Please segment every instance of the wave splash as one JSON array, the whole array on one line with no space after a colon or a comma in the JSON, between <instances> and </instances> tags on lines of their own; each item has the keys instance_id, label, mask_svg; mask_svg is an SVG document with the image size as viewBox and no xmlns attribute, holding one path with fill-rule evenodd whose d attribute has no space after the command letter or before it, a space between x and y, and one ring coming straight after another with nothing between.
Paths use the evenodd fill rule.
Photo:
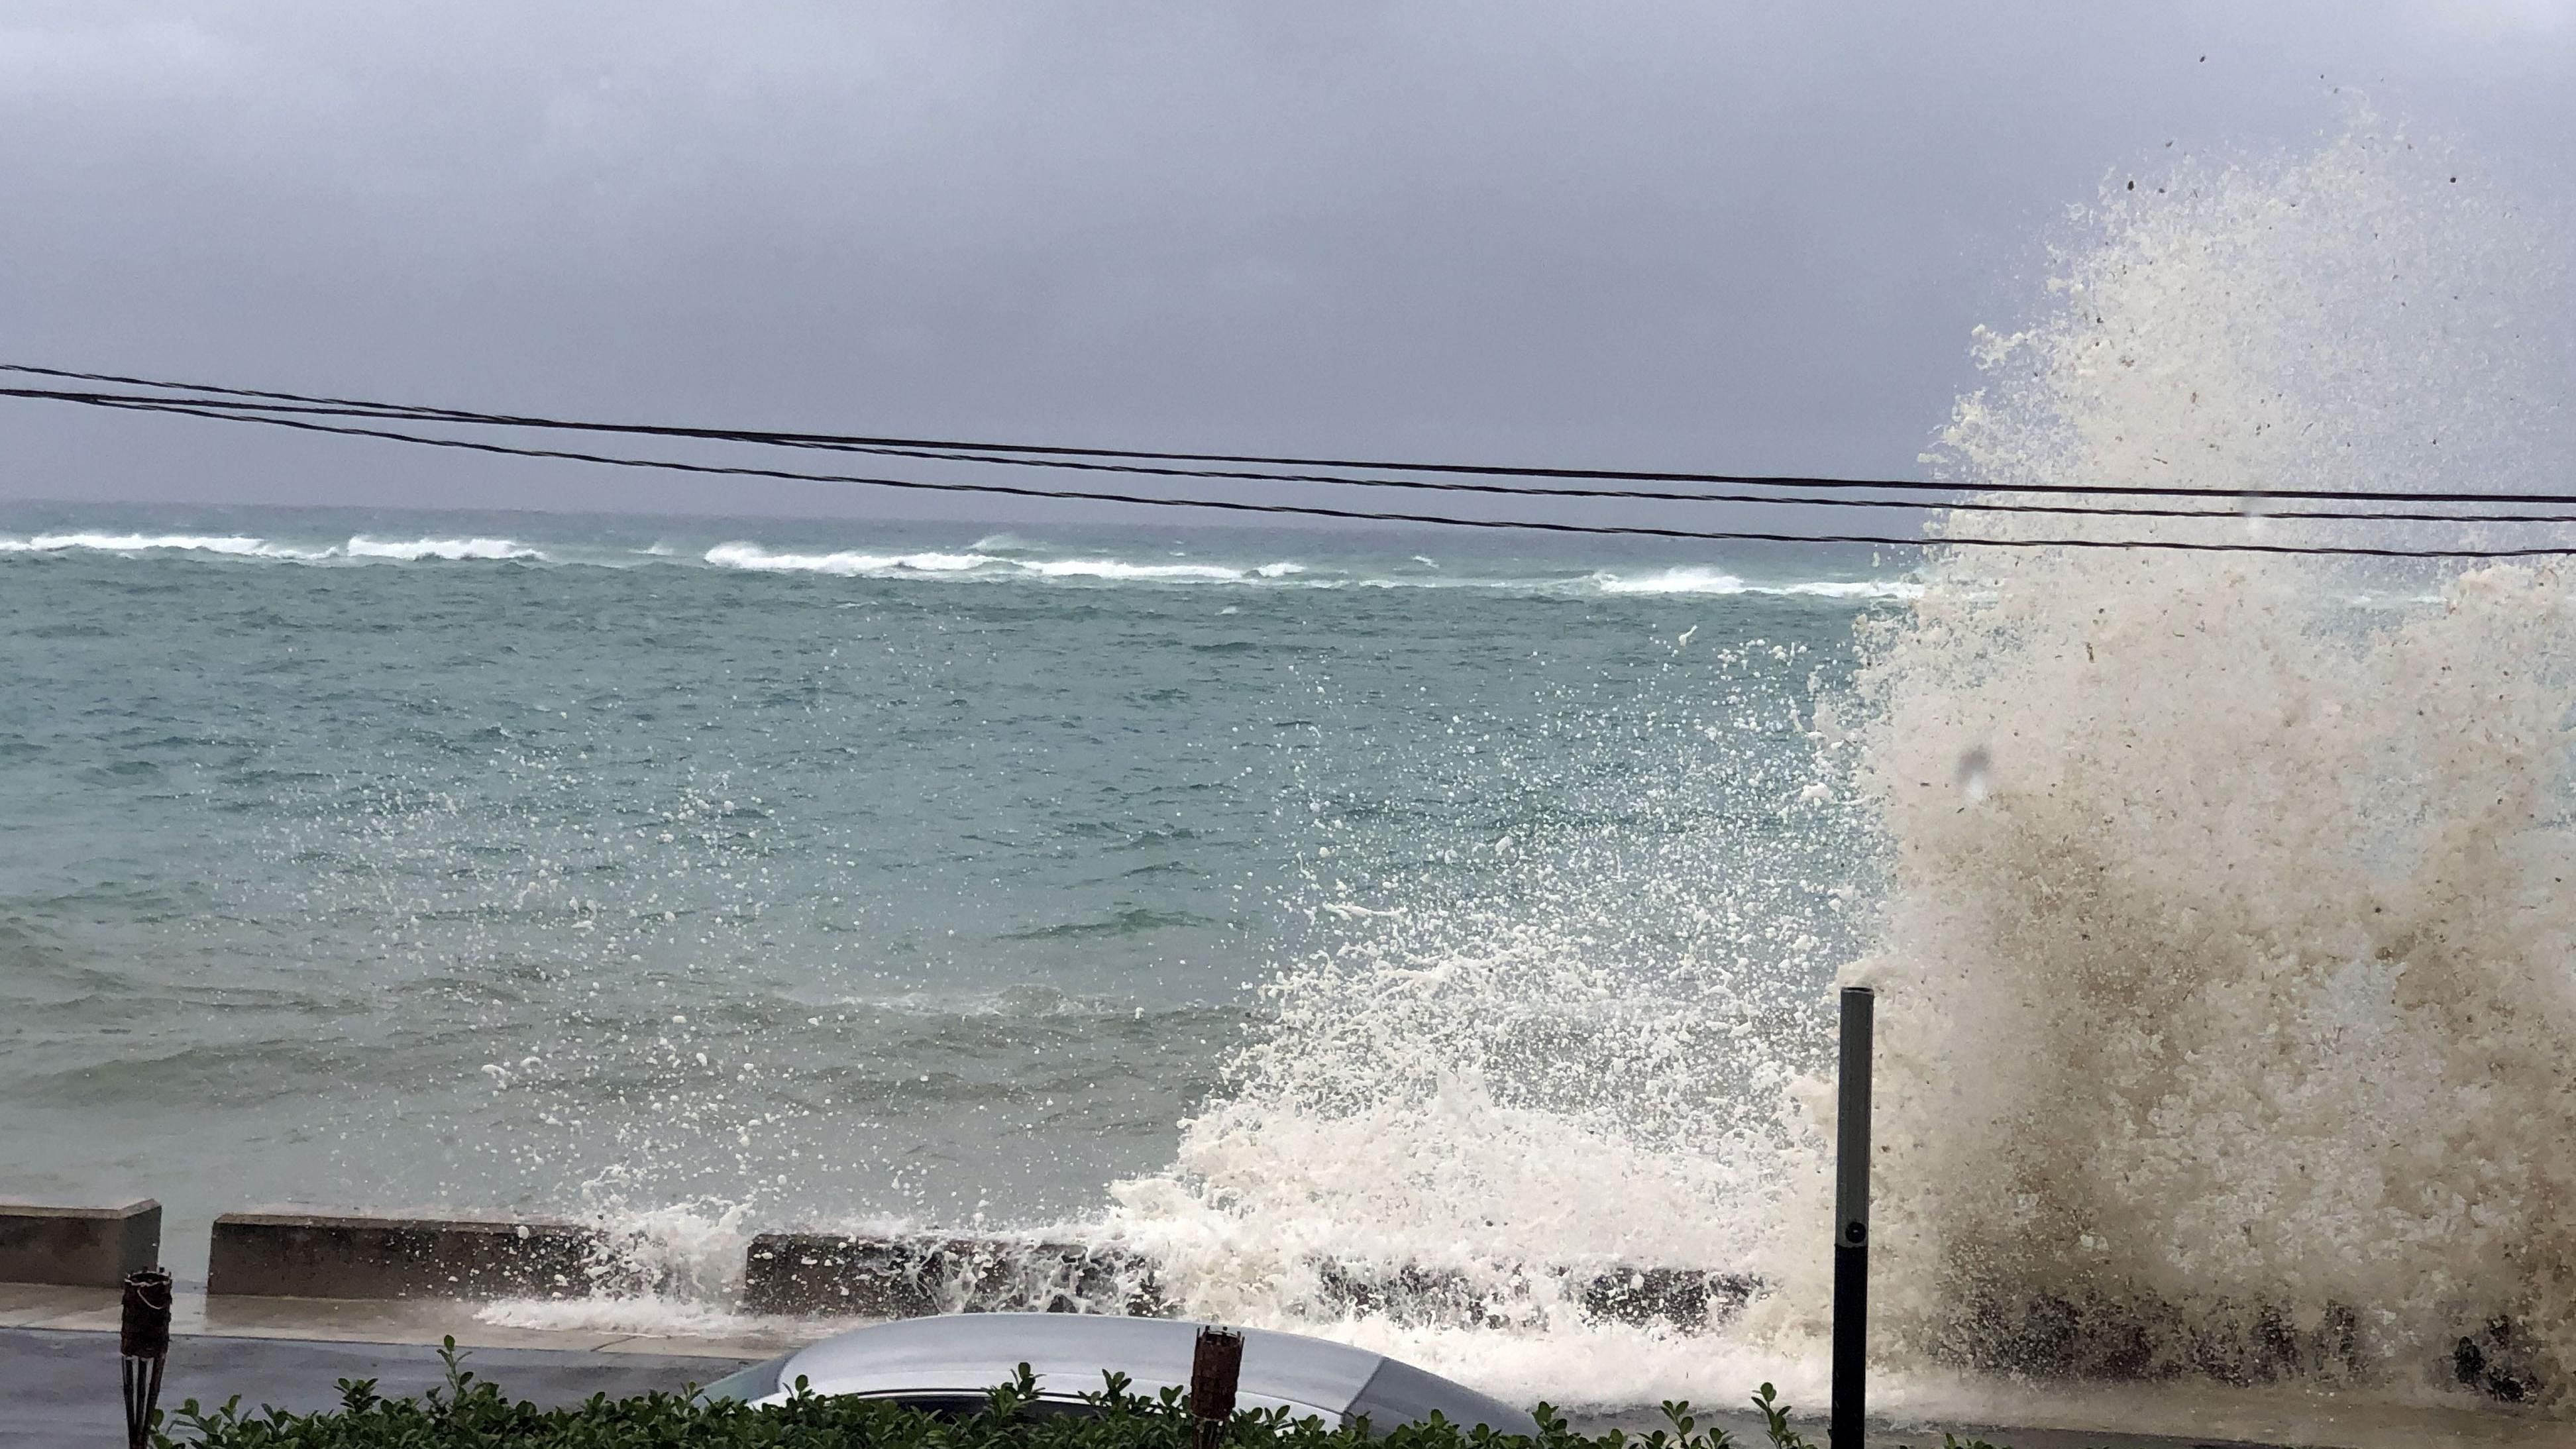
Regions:
<instances>
[{"instance_id":1,"label":"wave splash","mask_svg":"<svg viewBox=\"0 0 2576 1449\"><path fill-rule=\"evenodd\" d=\"M2570 1397L2576 1382L2576 1084L2563 1055L2576 1034L2576 850L2566 776L2576 697L2576 583L2549 569L2382 570L2105 550L1956 550L1917 575L1900 611L1861 617L1859 679L1814 706L1812 775L1781 795L1801 831L1875 842L1835 883L1876 925L1841 977L1882 991L1879 1343L1893 1405L1974 1402L1975 1372L2359 1385L2401 1398ZM1352 939L1275 981L1276 1023L1239 1058L1231 1090L1188 1124L1172 1169L1118 1185L1109 1226L1172 1260L1192 1310L1252 1322L1315 1322L1519 1396L1604 1404L1727 1391L1749 1365L1809 1399L1821 1390L1829 1289L1825 974L1812 940L1760 929L1791 913L1677 852L1606 849L1460 902L1436 891L1353 913ZM2435 474L2508 490L2556 457L2528 360L2493 339L2547 278L2543 249L2432 154L2371 133L2367 120L2316 155L2267 165L2181 166L2146 192L2112 191L2061 256L2049 311L2030 331L1980 340L1997 386L1964 399L1934 461L1997 497L2036 478L2358 487ZM1538 1259L1754 1269L1771 1288L1721 1335L1692 1342L1589 1321L1529 1291L1517 1270ZM1422 1324L1333 1302L1310 1262L1345 1256L1454 1268L1484 1292L1482 1325ZM1714 925L1725 947L1682 946L1677 972L1603 946L1626 919ZM2166 527L2296 538L2321 525L2233 517ZM1737 579L1678 569L1633 586L1726 593Z\"/></svg>"},{"instance_id":2,"label":"wave splash","mask_svg":"<svg viewBox=\"0 0 2576 1449\"><path fill-rule=\"evenodd\" d=\"M2576 1083L2564 1063L2576 1026L2568 723L2576 706L2576 584L2554 567L2363 574L2332 564L2038 549L1954 554L1902 616L1864 629L1861 683L1819 726L1893 850L1880 946L1845 975L1882 991L1882 1254L1893 1348L1945 1362L2089 1376L2347 1380L2568 1400L2576 1374ZM2526 357L2496 343L2545 277L2522 230L2426 152L2360 130L2304 162L2268 170L2178 167L2157 203L2110 196L2064 261L2056 308L2029 331L1984 341L1996 388L1964 399L1936 457L1954 476L1998 490L2063 471L2209 487L2516 486L2555 457ZM2347 607L2355 580L2438 602L2364 619ZM2296 541L2327 526L2256 520L2222 526Z\"/></svg>"},{"instance_id":3,"label":"wave splash","mask_svg":"<svg viewBox=\"0 0 2576 1449\"><path fill-rule=\"evenodd\" d=\"M1703 567L1677 567L1631 576L1599 571L1591 577L1602 593L1612 595L1708 595L1727 596L1745 594L1853 599L1906 599L1920 593L1920 584L1903 579L1822 580L1777 584L1755 584L1727 571Z\"/></svg>"}]
</instances>

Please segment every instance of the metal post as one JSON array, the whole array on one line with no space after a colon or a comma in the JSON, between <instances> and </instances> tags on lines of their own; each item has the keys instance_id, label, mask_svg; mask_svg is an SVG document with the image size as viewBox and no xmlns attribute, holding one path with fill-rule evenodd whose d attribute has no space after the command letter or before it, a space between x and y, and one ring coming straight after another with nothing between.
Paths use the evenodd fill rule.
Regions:
<instances>
[{"instance_id":1,"label":"metal post","mask_svg":"<svg viewBox=\"0 0 2576 1449\"><path fill-rule=\"evenodd\" d=\"M1870 1162L1871 1079L1874 991L1855 986L1841 992L1837 1130L1837 1178L1829 1449L1862 1449L1865 1406L1868 1225Z\"/></svg>"},{"instance_id":2,"label":"metal post","mask_svg":"<svg viewBox=\"0 0 2576 1449\"><path fill-rule=\"evenodd\" d=\"M124 1279L120 1331L121 1373L129 1449L148 1449L168 1350L172 1309L172 1278L167 1271L156 1269L135 1272Z\"/></svg>"},{"instance_id":3,"label":"metal post","mask_svg":"<svg viewBox=\"0 0 2576 1449\"><path fill-rule=\"evenodd\" d=\"M1235 1407L1243 1350L1243 1336L1238 1332L1218 1326L1203 1326L1195 1342L1190 1393L1190 1410L1195 1422L1194 1449L1215 1449L1220 1444Z\"/></svg>"}]
</instances>

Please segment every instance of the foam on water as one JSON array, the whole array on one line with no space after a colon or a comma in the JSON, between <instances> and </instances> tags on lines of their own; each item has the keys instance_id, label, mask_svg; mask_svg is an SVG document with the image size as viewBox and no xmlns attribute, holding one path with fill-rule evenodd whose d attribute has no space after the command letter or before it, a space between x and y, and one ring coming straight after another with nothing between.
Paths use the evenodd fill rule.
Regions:
<instances>
[{"instance_id":1,"label":"foam on water","mask_svg":"<svg viewBox=\"0 0 2576 1449\"><path fill-rule=\"evenodd\" d=\"M240 535L154 534L76 531L42 533L23 538L0 536L0 553L40 554L82 552L141 556L194 553L298 563L318 563L342 560L378 560L400 562L431 560L460 561L543 560L548 556L534 547L499 538L380 540L358 535L341 544L300 544Z\"/></svg>"},{"instance_id":2,"label":"foam on water","mask_svg":"<svg viewBox=\"0 0 2576 1449\"><path fill-rule=\"evenodd\" d=\"M920 552L904 554L879 554L840 550L821 554L774 551L751 543L737 542L716 545L703 553L704 562L715 566L759 571L857 576L911 573L920 574L966 573L1001 561L983 553Z\"/></svg>"},{"instance_id":3,"label":"foam on water","mask_svg":"<svg viewBox=\"0 0 2576 1449\"><path fill-rule=\"evenodd\" d=\"M329 550L302 549L245 536L77 532L42 533L24 538L0 536L0 553L40 554L79 551L121 554L145 554L161 552L198 552L240 557L312 560L328 557Z\"/></svg>"},{"instance_id":4,"label":"foam on water","mask_svg":"<svg viewBox=\"0 0 2576 1449\"><path fill-rule=\"evenodd\" d=\"M541 560L546 557L540 550L503 538L380 540L359 536L351 538L345 546L346 557L361 559L475 561Z\"/></svg>"},{"instance_id":5,"label":"foam on water","mask_svg":"<svg viewBox=\"0 0 2576 1449\"><path fill-rule=\"evenodd\" d=\"M1018 566L1043 578L1078 578L1114 581L1177 581L1238 582L1247 578L1249 571L1229 566L1201 564L1144 564L1115 559L1078 558L1074 559L1021 561Z\"/></svg>"},{"instance_id":6,"label":"foam on water","mask_svg":"<svg viewBox=\"0 0 2576 1449\"><path fill-rule=\"evenodd\" d=\"M1905 599L1919 593L1919 585L1906 580L1884 579L1807 581L1784 584L1755 584L1723 570L1701 567L1678 567L1637 575L1622 575L1606 571L1593 574L1592 580L1604 594L1734 595L1747 593L1782 596L1809 596L1852 599Z\"/></svg>"},{"instance_id":7,"label":"foam on water","mask_svg":"<svg viewBox=\"0 0 2576 1449\"><path fill-rule=\"evenodd\" d=\"M98 554L137 560L198 555L307 565L393 564L512 561L609 568L672 566L888 581L1000 581L1078 586L1126 583L1267 586L1327 590L1358 586L1392 589L1471 589L1542 595L1739 595L1871 600L1907 598L1916 585L1899 578L1750 581L1726 570L1694 565L1636 571L1558 571L1508 567L1492 572L1392 569L1364 560L1329 563L1288 559L1241 563L1136 559L1082 552L1049 557L1044 546L1011 538L984 539L963 548L791 548L738 539L697 548L660 541L638 548L484 536L390 539L361 534L339 541L297 541L238 535L81 530L0 536L0 555Z\"/></svg>"}]
</instances>

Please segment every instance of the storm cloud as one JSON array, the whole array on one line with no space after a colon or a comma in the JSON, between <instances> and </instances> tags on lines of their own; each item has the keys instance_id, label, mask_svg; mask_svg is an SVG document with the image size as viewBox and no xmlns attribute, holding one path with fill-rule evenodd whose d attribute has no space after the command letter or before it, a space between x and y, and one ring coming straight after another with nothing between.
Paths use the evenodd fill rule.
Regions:
<instances>
[{"instance_id":1,"label":"storm cloud","mask_svg":"<svg viewBox=\"0 0 2576 1449\"><path fill-rule=\"evenodd\" d=\"M2450 140L2515 195L2562 197L2576 180L2576 4L1794 6L1687 3L962 4L44 3L0 4L0 352L8 360L561 414L1149 446L1768 471L1904 474L1970 374L1967 331L2024 308L2049 226L2106 181L2180 151L2219 156L2300 145L2346 124L2356 102ZM865 492L648 479L14 403L0 410L0 496L848 512L890 506Z\"/></svg>"}]
</instances>

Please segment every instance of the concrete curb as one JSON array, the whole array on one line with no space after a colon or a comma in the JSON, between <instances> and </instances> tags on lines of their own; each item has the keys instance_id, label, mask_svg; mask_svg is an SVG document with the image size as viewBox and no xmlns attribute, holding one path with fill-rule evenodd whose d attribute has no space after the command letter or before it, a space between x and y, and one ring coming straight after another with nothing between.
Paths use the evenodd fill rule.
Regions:
<instances>
[{"instance_id":1,"label":"concrete curb","mask_svg":"<svg viewBox=\"0 0 2576 1449\"><path fill-rule=\"evenodd\" d=\"M127 1274L159 1266L162 1207L155 1199L138 1199L111 1206L91 1207L32 1204L0 1204L0 1282L120 1288Z\"/></svg>"},{"instance_id":2,"label":"concrete curb","mask_svg":"<svg viewBox=\"0 0 2576 1449\"><path fill-rule=\"evenodd\" d=\"M746 1253L743 1307L754 1313L895 1318L962 1312L1033 1311L1165 1317L1177 1311L1159 1283L1160 1266L1152 1257L1115 1245L937 1234L869 1236L808 1232L759 1234ZM1571 1305L1587 1320L1662 1325L1696 1332L1734 1317L1763 1285L1748 1275L1696 1270L1611 1266L1583 1269L1537 1266L1515 1269L1500 1289L1457 1269L1317 1260L1311 1263L1326 1303L1345 1310L1378 1313L1415 1326L1499 1327L1536 1298Z\"/></svg>"},{"instance_id":3,"label":"concrete curb","mask_svg":"<svg viewBox=\"0 0 2576 1449\"><path fill-rule=\"evenodd\" d=\"M1764 1285L1746 1274L1671 1268L1517 1266L1500 1293L1455 1268L1314 1261L1324 1302L1347 1311L1381 1314L1406 1325L1487 1328L1508 1327L1514 1305L1541 1296L1572 1305L1586 1321L1666 1326L1694 1333L1731 1320Z\"/></svg>"},{"instance_id":4,"label":"concrete curb","mask_svg":"<svg viewBox=\"0 0 2576 1449\"><path fill-rule=\"evenodd\" d=\"M213 1222L205 1289L210 1296L343 1300L574 1298L631 1288L636 1266L618 1262L609 1232L575 1221L423 1217L274 1210L223 1214ZM741 1305L752 1314L893 1319L959 1312L1034 1311L1165 1317L1175 1312L1154 1258L1125 1246L990 1235L777 1232L758 1235L746 1250ZM1745 1275L1661 1268L1528 1266L1496 1275L1411 1264L1353 1263L1319 1259L1308 1263L1326 1304L1417 1325L1475 1327L1513 1322L1539 1301L1571 1307L1588 1319L1700 1330L1734 1316L1762 1285ZM0 1281L114 1288L129 1271L155 1265L161 1207L143 1200L108 1208L0 1206Z\"/></svg>"},{"instance_id":5,"label":"concrete curb","mask_svg":"<svg viewBox=\"0 0 2576 1449\"><path fill-rule=\"evenodd\" d=\"M1011 1311L1088 1312L1165 1317L1173 1310L1161 1295L1153 1261L1119 1248L1069 1243L937 1235L865 1237L817 1233L764 1233L747 1249L743 1307L754 1313L902 1318L946 1313Z\"/></svg>"},{"instance_id":6,"label":"concrete curb","mask_svg":"<svg viewBox=\"0 0 2576 1449\"><path fill-rule=\"evenodd\" d=\"M549 1297L587 1296L606 1267L606 1236L596 1228L571 1222L409 1218L293 1213L227 1213L213 1223L207 1279L207 1294L342 1299Z\"/></svg>"}]
</instances>

